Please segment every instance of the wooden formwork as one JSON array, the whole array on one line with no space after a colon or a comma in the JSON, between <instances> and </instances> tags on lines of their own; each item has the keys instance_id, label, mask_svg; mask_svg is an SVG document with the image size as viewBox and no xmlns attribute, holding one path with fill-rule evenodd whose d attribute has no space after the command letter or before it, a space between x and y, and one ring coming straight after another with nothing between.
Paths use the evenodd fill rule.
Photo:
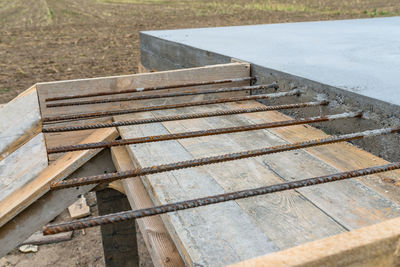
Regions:
<instances>
[{"instance_id":1,"label":"wooden formwork","mask_svg":"<svg viewBox=\"0 0 400 267\"><path fill-rule=\"evenodd\" d=\"M56 146L109 140L188 131L234 125L289 120L288 116L276 111L203 119L177 121L122 127L59 133L42 133L42 117L174 103L230 96L249 95L246 91L153 100L119 102L56 108L47 108L45 101L47 97L102 91L118 91L126 89L233 78L250 77L250 66L246 63L231 63L197 68L111 77L44 83L37 84L0 109L0 119L6 123L0 126L0 138L7 140L0 145L0 171L3 194L0 200L0 255L4 255L75 201L77 196L93 189L93 185L58 191L50 191L50 183L67 178L89 175L79 167L92 163L91 174L115 167L118 171L260 147L327 137L326 133L307 125L302 125L229 135L206 137L112 148L110 155L100 149L88 150L47 155L46 150ZM315 189L303 189L261 197L220 204L194 210L139 219L138 224L156 266L208 265L212 266L238 262L269 252L267 256L242 262L240 266L254 265L311 266L326 264L345 266L362 265L369 259L377 264L395 266L398 262L399 219L388 220L400 216L398 189L396 182L389 186L381 181L398 180L399 172L395 171L347 181L327 184ZM306 178L341 171L345 171L388 163L382 159L347 143L340 143L327 146L309 148L299 151L217 165L212 165L178 172L125 179L108 186L126 194L133 210L217 193L233 191L293 179ZM185 112L199 112L264 106L254 100L174 110L145 112L91 119L90 123L157 117ZM193 90L199 87L165 89L162 94ZM79 125L88 121L71 121L57 124L57 126ZM200 88L219 88L221 85L207 85ZM138 95L152 94L152 91L129 94ZM247 81L238 85L248 85ZM347 240L346 245L339 245Z\"/></svg>"}]
</instances>

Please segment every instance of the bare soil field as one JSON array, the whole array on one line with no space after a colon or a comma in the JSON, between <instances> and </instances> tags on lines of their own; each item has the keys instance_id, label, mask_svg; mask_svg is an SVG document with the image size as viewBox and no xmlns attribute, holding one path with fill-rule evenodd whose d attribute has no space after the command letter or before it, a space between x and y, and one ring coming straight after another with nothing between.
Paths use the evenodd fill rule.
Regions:
<instances>
[{"instance_id":1,"label":"bare soil field","mask_svg":"<svg viewBox=\"0 0 400 267\"><path fill-rule=\"evenodd\" d=\"M18 94L37 82L129 74L137 72L137 67L139 60L139 45L138 32L142 30L223 26L321 20L391 16L400 15L400 0L235 0L221 0L217 1L205 0L30 0L0 0L0 104L8 102ZM21 254L16 250L0 260L0 266L104 266L101 238L98 227L88 230L84 236L79 232L75 233L72 241L56 244L41 246L37 254ZM142 266L152 266L147 257ZM68 215L64 214L59 219L67 219Z\"/></svg>"}]
</instances>

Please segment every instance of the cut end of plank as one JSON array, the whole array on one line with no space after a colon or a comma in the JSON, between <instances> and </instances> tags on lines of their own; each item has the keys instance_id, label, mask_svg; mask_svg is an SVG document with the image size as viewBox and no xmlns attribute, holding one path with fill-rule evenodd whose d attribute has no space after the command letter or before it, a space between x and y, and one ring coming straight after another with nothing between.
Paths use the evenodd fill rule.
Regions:
<instances>
[{"instance_id":1,"label":"cut end of plank","mask_svg":"<svg viewBox=\"0 0 400 267\"><path fill-rule=\"evenodd\" d=\"M76 202L69 207L68 206L68 210L72 219L77 219L85 217L90 215L91 214L90 209L91 208L87 205L86 198L82 195Z\"/></svg>"}]
</instances>

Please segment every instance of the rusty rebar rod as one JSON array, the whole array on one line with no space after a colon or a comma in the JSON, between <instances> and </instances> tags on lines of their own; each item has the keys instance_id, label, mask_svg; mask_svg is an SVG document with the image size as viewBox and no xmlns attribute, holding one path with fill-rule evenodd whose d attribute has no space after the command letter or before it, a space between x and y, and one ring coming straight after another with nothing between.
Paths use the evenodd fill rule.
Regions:
<instances>
[{"instance_id":1,"label":"rusty rebar rod","mask_svg":"<svg viewBox=\"0 0 400 267\"><path fill-rule=\"evenodd\" d=\"M92 149L102 148L135 144L154 142L190 138L206 136L223 134L240 132L288 126L311 123L323 122L349 118L361 117L362 112L351 112L332 115L320 116L282 121L272 122L257 124L241 126L222 128L187 132L143 137L119 140L100 142L54 147L47 150L48 154L74 151Z\"/></svg>"},{"instance_id":2,"label":"rusty rebar rod","mask_svg":"<svg viewBox=\"0 0 400 267\"><path fill-rule=\"evenodd\" d=\"M140 119L137 120L119 121L107 123L101 123L85 125L80 125L60 127L46 127L42 129L42 132L61 132L94 129L123 126L135 125L161 122L202 118L220 116L232 115L250 113L289 109L311 107L316 106L327 105L328 101L323 100L323 101L306 102L302 103L279 105L269 106L265 106L252 108L227 110L207 112L201 113L187 114L154 118Z\"/></svg>"},{"instance_id":3,"label":"rusty rebar rod","mask_svg":"<svg viewBox=\"0 0 400 267\"><path fill-rule=\"evenodd\" d=\"M188 107L223 103L243 101L265 99L276 98L288 96L298 95L302 93L302 90L297 89L286 92L275 93L269 94L264 94L236 97L215 99L181 103L177 104L159 105L155 106L143 107L132 109L124 109L109 111L105 111L85 113L47 117L43 118L42 122L49 122L69 120L85 119L108 116L127 114L139 112L145 112L149 111L171 109Z\"/></svg>"},{"instance_id":4,"label":"rusty rebar rod","mask_svg":"<svg viewBox=\"0 0 400 267\"><path fill-rule=\"evenodd\" d=\"M317 177L283 183L251 189L244 190L228 193L211 196L189 200L132 211L127 211L77 220L58 224L50 225L43 227L43 231L44 235L48 235L91 227L101 225L135 219L188 209L224 202L262 195L310 186L337 181L374 174L400 169L400 162L366 168L350 171Z\"/></svg>"},{"instance_id":5,"label":"rusty rebar rod","mask_svg":"<svg viewBox=\"0 0 400 267\"><path fill-rule=\"evenodd\" d=\"M47 97L46 102L61 100L73 99L80 98L100 96L130 93L159 90L195 86L210 85L214 84L231 83L249 81L255 81L257 77L246 77L242 78L237 78L225 79L210 81L193 82L169 85L149 87L139 88L128 89L117 91L101 91L94 93L72 95L68 95L48 98Z\"/></svg>"},{"instance_id":6,"label":"rusty rebar rod","mask_svg":"<svg viewBox=\"0 0 400 267\"><path fill-rule=\"evenodd\" d=\"M247 86L227 88L222 88L210 90L195 90L191 92L181 92L165 94L142 95L136 96L131 96L114 98L102 99L88 100L72 102L68 102L50 103L45 106L49 108L66 106L85 105L105 103L118 102L123 102L130 101L151 99L166 98L197 95L204 94L214 94L228 92L235 92L252 90L263 89L267 89L274 88L275 90L279 88L277 84L269 84L267 85L263 85Z\"/></svg>"},{"instance_id":7,"label":"rusty rebar rod","mask_svg":"<svg viewBox=\"0 0 400 267\"><path fill-rule=\"evenodd\" d=\"M393 133L400 131L400 126L390 128L385 128L354 133L335 136L322 139L318 139L290 144L286 144L277 146L263 148L259 149L227 154L184 161L141 168L120 172L70 179L57 182L51 184L51 189L59 189L85 185L92 184L110 182L131 177L134 177L182 169L230 161L253 157L275 153L300 149L310 147L360 139L365 137L369 137Z\"/></svg>"}]
</instances>

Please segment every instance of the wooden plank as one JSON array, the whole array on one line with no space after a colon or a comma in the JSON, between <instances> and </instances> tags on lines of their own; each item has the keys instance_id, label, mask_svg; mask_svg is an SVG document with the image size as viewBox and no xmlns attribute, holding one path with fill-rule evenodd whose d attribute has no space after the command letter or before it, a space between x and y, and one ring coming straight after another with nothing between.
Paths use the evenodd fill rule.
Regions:
<instances>
[{"instance_id":1,"label":"wooden plank","mask_svg":"<svg viewBox=\"0 0 400 267\"><path fill-rule=\"evenodd\" d=\"M48 149L62 145L73 145L78 144L93 133L96 130L83 130L81 131L60 132L50 133L46 133L44 134L46 142L46 145ZM73 125L87 124L96 123L107 123L112 121L108 118L98 118L85 121L79 121L59 123L55 124L58 127ZM47 155L50 163L54 161L64 155L66 153L55 153Z\"/></svg>"},{"instance_id":2,"label":"wooden plank","mask_svg":"<svg viewBox=\"0 0 400 267\"><path fill-rule=\"evenodd\" d=\"M339 143L331 145L305 149L307 152L340 171L348 171L378 165L383 165L388 163L387 161L355 146L348 143ZM380 174L371 175L366 177L355 179L371 188L400 205L400 194L398 193L400 182L398 178L400 175L400 171L393 171ZM298 142L318 138L325 138L329 136L322 131L313 127L300 125L296 126L272 129L271 132L279 136L289 142ZM273 111L266 113L254 113L252 116L254 122L265 119L272 121L280 121L290 119L290 117L278 112ZM238 104L227 104L231 108L237 108ZM384 138L382 137L374 137L377 138Z\"/></svg>"},{"instance_id":3,"label":"wooden plank","mask_svg":"<svg viewBox=\"0 0 400 267\"><path fill-rule=\"evenodd\" d=\"M179 83L191 82L208 81L219 79L248 77L250 68L249 64L239 63L231 63L229 64L214 65L203 67L152 73L118 76L99 78L63 81L46 83L38 83L37 86L41 111L43 117L57 115L77 113L92 111L109 110L147 105L151 103L155 105L162 103L168 103L162 100L154 101L150 100L100 104L75 106L74 108L68 107L46 108L45 98L69 94L73 94L92 93L100 91L116 91L133 88L138 88L161 85L171 85ZM176 91L189 91L200 86L195 87L171 89L156 92L162 94L170 93ZM124 96L141 94L140 95L154 94L154 92L149 91L137 93L129 94L124 94ZM248 85L248 81L234 84L237 86ZM209 86L201 86L202 89L215 88L214 84ZM179 101L184 101L187 97L181 97ZM100 97L89 98L95 99Z\"/></svg>"},{"instance_id":4,"label":"wooden plank","mask_svg":"<svg viewBox=\"0 0 400 267\"><path fill-rule=\"evenodd\" d=\"M260 257L248 260L235 264L230 267L274 266L279 267L288 267L292 266L300 267L323 266L331 267L358 266L370 267L381 266L400 266L399 242L400 238L400 217L377 224L334 236L325 239L312 242L288 249Z\"/></svg>"},{"instance_id":5,"label":"wooden plank","mask_svg":"<svg viewBox=\"0 0 400 267\"><path fill-rule=\"evenodd\" d=\"M7 157L0 161L0 202L4 200L8 196L37 177L40 172L47 167L48 163L47 158L47 153L43 134L41 133L31 139L12 153Z\"/></svg>"},{"instance_id":6,"label":"wooden plank","mask_svg":"<svg viewBox=\"0 0 400 267\"><path fill-rule=\"evenodd\" d=\"M11 220L2 226L0 228L0 257L2 257L27 239L35 232L39 230L67 208L70 205L75 202L79 196L91 190L96 185L90 185L69 189L54 191L49 191L39 198L28 207L19 213ZM112 163L109 150L103 150L89 160L82 166L67 177L73 178L97 174L107 172L113 172L115 169Z\"/></svg>"},{"instance_id":7,"label":"wooden plank","mask_svg":"<svg viewBox=\"0 0 400 267\"><path fill-rule=\"evenodd\" d=\"M347 142L344 143L340 143L306 149L307 152L317 158L339 171L348 171L378 165L389 163L383 159L378 157ZM400 184L399 179L400 171L388 172L355 179L366 185L387 198L400 205L400 195L398 192ZM289 142L298 142L312 139L329 137L329 135L320 130L310 126L299 125L295 126L271 129L270 132ZM291 119L292 118L279 112L273 111L262 113L255 113L244 116L255 123L266 120L271 121L279 121ZM263 104L255 102L247 103L242 105L238 103L228 103L227 107L231 108L263 106ZM376 138L384 138L382 137L373 137Z\"/></svg>"},{"instance_id":8,"label":"wooden plank","mask_svg":"<svg viewBox=\"0 0 400 267\"><path fill-rule=\"evenodd\" d=\"M250 216L264 233L281 249L290 247L310 241L337 234L345 230L345 229L299 193L294 191L280 193L237 201L242 210ZM264 186L283 182L282 178L267 164L263 156L261 162L256 158L211 165L200 168L205 170L225 191L229 192ZM254 137L254 133L261 134L253 131L240 134L240 139L233 139L234 134L213 136L180 140L178 141L194 158L198 158L258 148L263 146L262 142ZM235 116L224 116L215 118L178 121L163 124L168 131L174 133L224 127L230 127L234 125L246 125L245 121L238 121ZM209 107L197 107L185 110L187 112L203 112L218 109L224 109L224 105ZM281 143L280 139L272 135L265 134L260 136L260 139L266 139L271 144ZM157 115L176 115L176 109L165 112L157 112ZM290 166L283 166L289 169Z\"/></svg>"},{"instance_id":9,"label":"wooden plank","mask_svg":"<svg viewBox=\"0 0 400 267\"><path fill-rule=\"evenodd\" d=\"M0 160L6 157L39 133L41 130L41 118L37 94L36 86L34 86L19 95L0 109Z\"/></svg>"},{"instance_id":10,"label":"wooden plank","mask_svg":"<svg viewBox=\"0 0 400 267\"><path fill-rule=\"evenodd\" d=\"M63 179L81 166L91 158L101 151L99 148L95 150L91 150L71 152L66 154L50 165L41 172L39 174L36 178L22 187L10 194L0 202L0 227L47 192L50 187L50 183L59 180ZM118 135L118 132L113 128L109 128L105 129L101 129L97 130L82 142L88 143L89 142L96 142L115 139Z\"/></svg>"},{"instance_id":11,"label":"wooden plank","mask_svg":"<svg viewBox=\"0 0 400 267\"><path fill-rule=\"evenodd\" d=\"M296 190L303 196L345 228L350 230L380 222L384 220L400 216L400 206L377 193L373 190L358 181L348 180L337 183L332 183ZM256 168L258 173L263 166L267 167L284 181L290 181L339 172L332 167L302 150L293 151L255 158L262 167L249 167L249 162L245 161L242 173L251 173ZM220 154L282 144L288 142L270 134L268 130L262 130L226 135L213 136L194 139L180 140L181 144L196 158L206 156L211 153ZM194 122L190 121L170 122L162 123L172 132L178 132L223 127L230 127L234 125L242 125L256 122L261 123L269 121L258 113L255 121L255 114L245 114L237 116L208 118ZM207 168L214 176L217 181L220 176L225 175L221 182L231 186L229 175L233 177L240 170L242 163L238 161L224 164L227 169L221 172L221 166L215 165ZM193 112L203 112L210 111L212 107L195 107L189 110ZM250 101L241 107L252 105ZM222 104L218 107L222 109L227 106ZM230 169L235 170L228 175ZM311 227L310 231L317 231ZM171 116L174 111L169 111ZM263 218L260 223L264 222Z\"/></svg>"},{"instance_id":12,"label":"wooden plank","mask_svg":"<svg viewBox=\"0 0 400 267\"><path fill-rule=\"evenodd\" d=\"M184 266L184 263L168 233L162 221L160 216L153 216L137 220L139 228L142 233L147 248L151 256L154 266ZM133 209L140 209L154 206L154 205L145 189L141 179L136 178L122 180L123 187L132 208ZM132 162L128 153L125 147L112 147L111 152L113 161L118 171L123 171L135 168L136 166Z\"/></svg>"},{"instance_id":13,"label":"wooden plank","mask_svg":"<svg viewBox=\"0 0 400 267\"><path fill-rule=\"evenodd\" d=\"M30 237L21 244L22 245L28 244L35 245L39 245L55 243L71 240L73 232L72 231L68 232L60 233L52 235L48 235L44 236L42 231L37 231Z\"/></svg>"},{"instance_id":14,"label":"wooden plank","mask_svg":"<svg viewBox=\"0 0 400 267\"><path fill-rule=\"evenodd\" d=\"M200 264L218 266L238 261L257 255L278 250L276 245L272 242L240 207L233 201L219 204L168 214L162 217L169 232L186 264L192 266ZM146 188L155 204L162 204L215 194L224 193L224 189L202 168L188 169L143 177ZM168 141L161 144L153 143L128 146L128 152L139 166L145 166L191 159L193 157L176 141ZM169 132L159 123L153 124L124 127L119 128L120 133L123 138L130 138L155 134L164 134ZM136 114L135 118L150 117L150 113Z\"/></svg>"}]
</instances>

